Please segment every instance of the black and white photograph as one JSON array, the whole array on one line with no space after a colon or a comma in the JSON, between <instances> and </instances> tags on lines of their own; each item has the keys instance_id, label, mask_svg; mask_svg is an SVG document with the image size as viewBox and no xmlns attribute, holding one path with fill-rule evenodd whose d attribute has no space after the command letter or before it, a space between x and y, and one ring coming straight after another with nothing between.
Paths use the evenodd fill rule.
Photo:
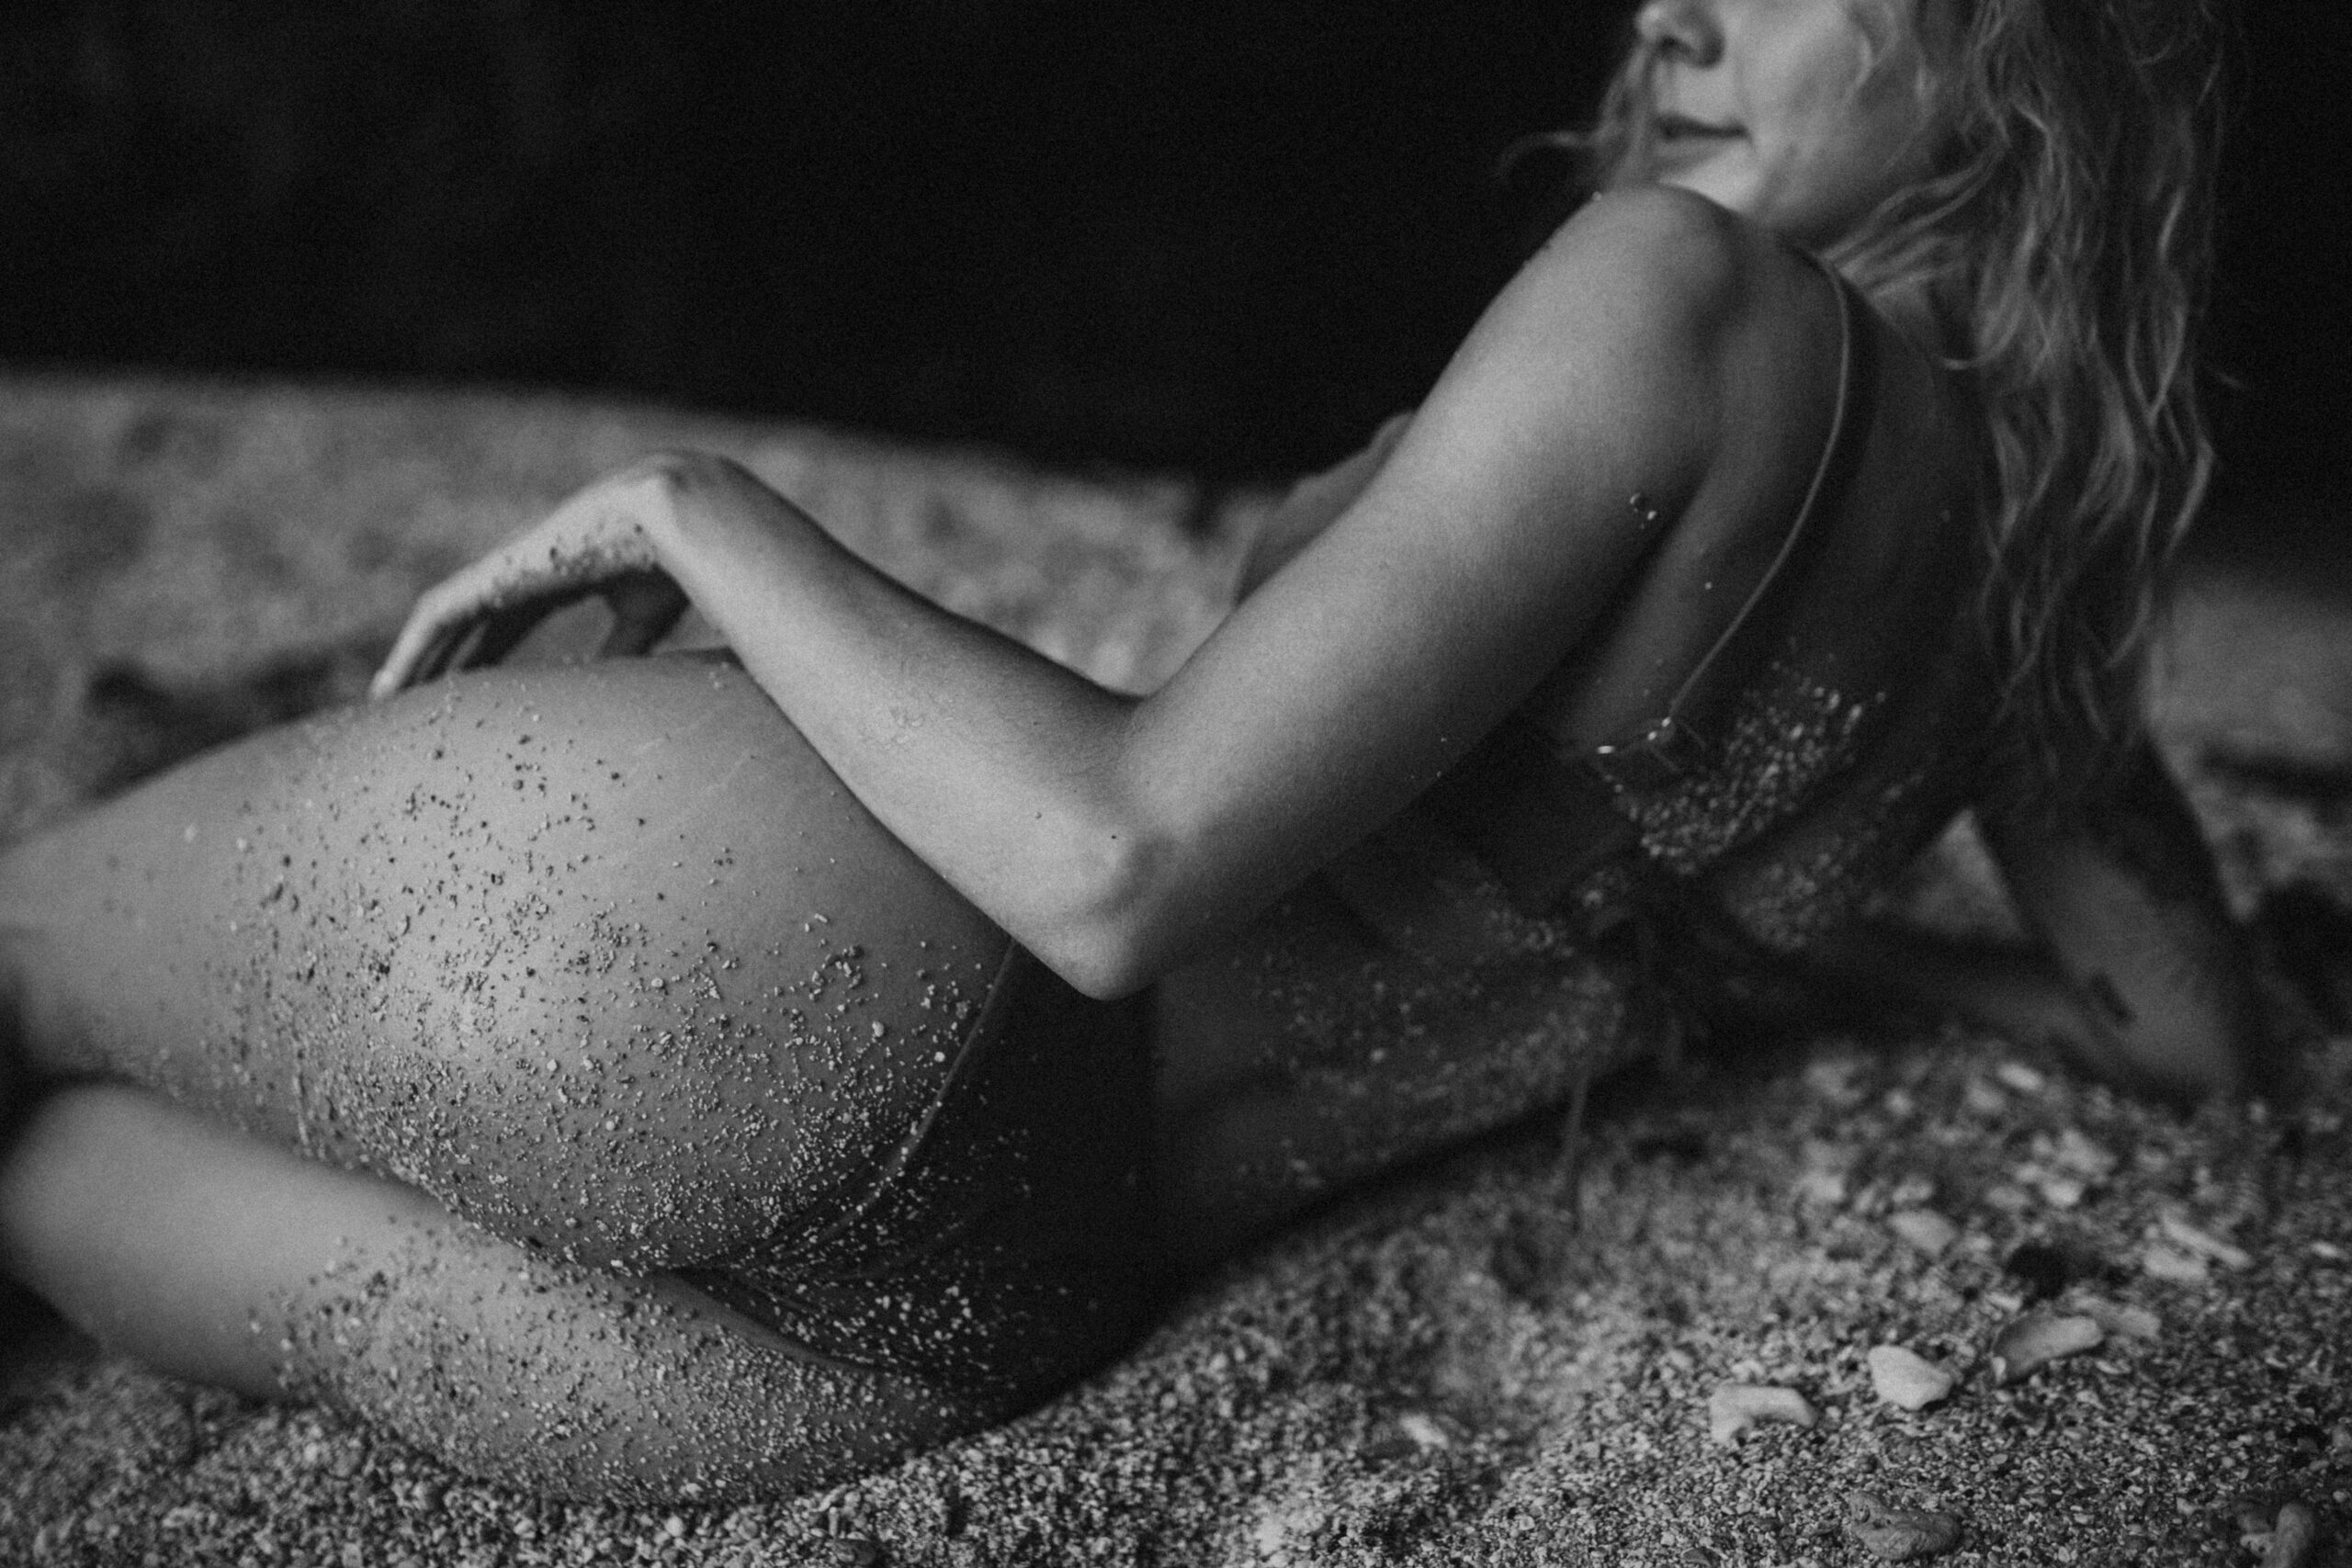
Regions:
<instances>
[{"instance_id":1,"label":"black and white photograph","mask_svg":"<svg viewBox=\"0 0 2352 1568\"><path fill-rule=\"evenodd\" d=\"M0 14L0 1564L66 1568L1790 1568L2352 1565L2352 13L2256 0L13 0Z\"/></svg>"}]
</instances>

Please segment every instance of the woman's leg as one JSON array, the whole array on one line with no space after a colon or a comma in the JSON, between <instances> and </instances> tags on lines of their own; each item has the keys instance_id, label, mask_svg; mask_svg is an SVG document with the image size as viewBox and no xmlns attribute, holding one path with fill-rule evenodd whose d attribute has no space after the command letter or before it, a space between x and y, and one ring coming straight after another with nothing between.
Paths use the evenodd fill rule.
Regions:
<instances>
[{"instance_id":1,"label":"woman's leg","mask_svg":"<svg viewBox=\"0 0 2352 1568\"><path fill-rule=\"evenodd\" d=\"M783 1385L808 1386L808 1410L866 1410L867 1461L1029 1401L1103 1355L1133 1326L1144 1277L1137 1145L1073 1156L1069 1095L1140 1109L1141 1066L1080 1011L1050 1006L1031 964L867 817L741 673L726 664L650 660L460 680L228 747L0 858L0 1035L36 1081L110 1080L151 1090L62 1088L34 1113L0 1213L28 1280L113 1338L198 1376L330 1389L466 1464L528 1482L544 1449L577 1491L638 1468L654 1492L688 1473L773 1478L838 1472L823 1421L793 1416L662 1450L662 1398L628 1416L630 1390L671 1386L697 1423L722 1417L721 1397L791 1413ZM535 1383L592 1342L619 1359L609 1382L582 1385L610 1415L583 1459L546 1437ZM466 1345L486 1397L418 1402L418 1379ZM686 1339L648 1339L662 1303L695 1307ZM264 1331L258 1358L229 1334L254 1314L314 1333ZM149 1178L119 1201L106 1173L146 1157Z\"/></svg>"},{"instance_id":2,"label":"woman's leg","mask_svg":"<svg viewBox=\"0 0 2352 1568\"><path fill-rule=\"evenodd\" d=\"M331 1167L223 1129L146 1090L99 1084L60 1089L40 1103L0 1167L0 1245L10 1269L90 1333L167 1371L254 1393L317 1396L379 1423L470 1472L537 1492L583 1498L717 1498L793 1491L842 1478L982 1425L1001 1412L915 1379L828 1364L673 1278L622 1279L529 1251L456 1218L415 1189Z\"/></svg>"}]
</instances>

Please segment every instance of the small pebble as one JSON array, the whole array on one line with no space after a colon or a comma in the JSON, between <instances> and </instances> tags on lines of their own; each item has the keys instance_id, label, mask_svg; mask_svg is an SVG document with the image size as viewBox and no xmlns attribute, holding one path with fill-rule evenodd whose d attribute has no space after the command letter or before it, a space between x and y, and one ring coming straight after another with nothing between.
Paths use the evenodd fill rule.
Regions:
<instances>
[{"instance_id":1,"label":"small pebble","mask_svg":"<svg viewBox=\"0 0 2352 1568\"><path fill-rule=\"evenodd\" d=\"M2022 1213L2032 1207L2032 1196L2025 1190L2011 1183L2002 1182L1990 1185L1984 1193L1984 1200L1989 1206L2007 1213L2016 1214Z\"/></svg>"},{"instance_id":2,"label":"small pebble","mask_svg":"<svg viewBox=\"0 0 2352 1568\"><path fill-rule=\"evenodd\" d=\"M2097 1320L2087 1315L2062 1315L2037 1311L2016 1319L2002 1329L1992 1346L1991 1358L1996 1383L2006 1384L2020 1380L2044 1364L2098 1347L2105 1336Z\"/></svg>"},{"instance_id":3,"label":"small pebble","mask_svg":"<svg viewBox=\"0 0 2352 1568\"><path fill-rule=\"evenodd\" d=\"M2087 1180L2103 1180L2113 1173L2120 1162L2117 1156L2075 1128L2068 1127L2061 1131L2050 1156L2052 1163Z\"/></svg>"},{"instance_id":4,"label":"small pebble","mask_svg":"<svg viewBox=\"0 0 2352 1568\"><path fill-rule=\"evenodd\" d=\"M2070 1209L2079 1205L2088 1191L2087 1182L2078 1177L2031 1166L2019 1168L2018 1179L2041 1197L2052 1208Z\"/></svg>"},{"instance_id":5,"label":"small pebble","mask_svg":"<svg viewBox=\"0 0 2352 1568\"><path fill-rule=\"evenodd\" d=\"M1874 1389L1880 1400L1907 1411L1917 1412L1948 1396L1955 1383L1951 1372L1904 1347L1889 1344L1873 1347L1868 1353L1867 1360Z\"/></svg>"},{"instance_id":6,"label":"small pebble","mask_svg":"<svg viewBox=\"0 0 2352 1568\"><path fill-rule=\"evenodd\" d=\"M1865 1064L1853 1056L1818 1059L1805 1068L1804 1077L1808 1089L1817 1097L1840 1106L1851 1105L1860 1098L1856 1081L1862 1073Z\"/></svg>"},{"instance_id":7,"label":"small pebble","mask_svg":"<svg viewBox=\"0 0 2352 1568\"><path fill-rule=\"evenodd\" d=\"M1417 1449L1423 1450L1448 1450L1453 1446L1453 1438L1438 1420L1428 1415L1418 1411L1407 1411L1396 1416L1396 1426Z\"/></svg>"},{"instance_id":8,"label":"small pebble","mask_svg":"<svg viewBox=\"0 0 2352 1568\"><path fill-rule=\"evenodd\" d=\"M1890 1209L1917 1209L1929 1203L1936 1194L1937 1185L1934 1179L1923 1173L1912 1172L1902 1177L1889 1190L1887 1196Z\"/></svg>"},{"instance_id":9,"label":"small pebble","mask_svg":"<svg viewBox=\"0 0 2352 1568\"><path fill-rule=\"evenodd\" d=\"M2023 1095L2038 1095L2044 1089L2048 1081L2042 1073L2022 1063L2007 1061L1994 1067L1994 1076L2006 1087Z\"/></svg>"},{"instance_id":10,"label":"small pebble","mask_svg":"<svg viewBox=\"0 0 2352 1568\"><path fill-rule=\"evenodd\" d=\"M1908 1245L1931 1258L1940 1255L1957 1240L1960 1233L1957 1225L1939 1213L1927 1208L1913 1208L1899 1211L1888 1216L1886 1223L1898 1237Z\"/></svg>"},{"instance_id":11,"label":"small pebble","mask_svg":"<svg viewBox=\"0 0 2352 1568\"><path fill-rule=\"evenodd\" d=\"M1710 1398L1708 1410L1710 1439L1719 1445L1732 1445L1752 1426L1773 1421L1810 1428L1818 1418L1809 1403L1794 1390L1784 1387L1730 1382L1718 1387Z\"/></svg>"},{"instance_id":12,"label":"small pebble","mask_svg":"<svg viewBox=\"0 0 2352 1568\"><path fill-rule=\"evenodd\" d=\"M1894 1506L1874 1493L1859 1492L1849 1495L1847 1529L1867 1551L1886 1562L1904 1562L1937 1555L1953 1549L1960 1537L1960 1522L1954 1516L1933 1510Z\"/></svg>"},{"instance_id":13,"label":"small pebble","mask_svg":"<svg viewBox=\"0 0 2352 1568\"><path fill-rule=\"evenodd\" d=\"M1815 1168L1802 1171L1792 1184L1792 1191L1803 1201L1825 1207L1842 1206L1849 1194L1846 1177L1838 1171Z\"/></svg>"}]
</instances>

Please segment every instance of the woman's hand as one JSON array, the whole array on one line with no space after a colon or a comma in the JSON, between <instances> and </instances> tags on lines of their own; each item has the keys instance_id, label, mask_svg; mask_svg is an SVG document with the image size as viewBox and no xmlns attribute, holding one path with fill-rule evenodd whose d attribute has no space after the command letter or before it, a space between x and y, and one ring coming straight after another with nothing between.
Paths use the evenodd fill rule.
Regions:
<instances>
[{"instance_id":1,"label":"woman's hand","mask_svg":"<svg viewBox=\"0 0 2352 1568\"><path fill-rule=\"evenodd\" d=\"M599 656L639 655L669 633L687 606L687 599L659 559L654 535L668 519L682 468L712 460L687 457L662 457L646 460L594 483L491 553L428 591L418 601L369 690L379 699L450 671L496 663L556 609L593 595L605 599L615 617Z\"/></svg>"},{"instance_id":2,"label":"woman's hand","mask_svg":"<svg viewBox=\"0 0 2352 1568\"><path fill-rule=\"evenodd\" d=\"M2278 1066L2278 1019L2267 1017L2245 936L2232 924L2199 827L2152 744L2143 737L2105 765L2075 761L2056 780L2040 772L1979 803L1985 839L2030 928L2041 938L2063 999L2045 1008L2046 1032L2107 1077L2188 1102L2216 1095L2264 1090Z\"/></svg>"}]
</instances>

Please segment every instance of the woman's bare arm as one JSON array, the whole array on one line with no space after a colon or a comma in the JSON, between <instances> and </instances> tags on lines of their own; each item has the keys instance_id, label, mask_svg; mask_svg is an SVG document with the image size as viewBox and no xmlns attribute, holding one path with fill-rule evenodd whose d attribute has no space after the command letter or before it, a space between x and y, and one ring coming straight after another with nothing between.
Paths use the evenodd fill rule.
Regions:
<instances>
[{"instance_id":1,"label":"woman's bare arm","mask_svg":"<svg viewBox=\"0 0 2352 1568\"><path fill-rule=\"evenodd\" d=\"M2267 1050L2264 1015L2245 942L2225 908L2208 849L2185 801L2154 749L2143 738L2096 775L2065 793L1998 788L1978 807L1984 836L2044 956L2013 961L2005 973L1988 968L1976 988L1979 1015L2013 1028L2036 1021L2104 1077L2185 1100L2245 1089L2260 1077Z\"/></svg>"},{"instance_id":2,"label":"woman's bare arm","mask_svg":"<svg viewBox=\"0 0 2352 1568\"><path fill-rule=\"evenodd\" d=\"M1399 413L1383 423L1364 446L1329 468L1305 477L1289 489L1252 544L1236 587L1236 597L1246 597L1300 552L1353 504L1375 479L1410 424L1410 413Z\"/></svg>"},{"instance_id":3,"label":"woman's bare arm","mask_svg":"<svg viewBox=\"0 0 2352 1568\"><path fill-rule=\"evenodd\" d=\"M657 567L683 588L863 803L972 901L1081 989L1109 996L1142 985L1202 942L1235 931L1267 902L1401 807L1504 714L1595 625L1654 542L1626 506L1636 491L1673 515L1708 481L1735 401L1755 429L1787 380L1788 310L1758 284L1770 239L1693 197L1657 190L1603 201L1567 226L1489 310L1378 472L1335 522L1250 596L1162 690L1141 701L1113 694L898 587L834 543L810 518L729 463L694 458L652 464L621 482L606 502L635 520L643 558L616 555L618 570ZM1813 277L1783 259L1776 278ZM1777 336L1758 325L1780 304Z\"/></svg>"},{"instance_id":4,"label":"woman's bare arm","mask_svg":"<svg viewBox=\"0 0 2352 1568\"><path fill-rule=\"evenodd\" d=\"M2115 1079L2188 1099L2245 1089L2263 1063L2263 1016L2245 946L2222 901L2211 851L2155 747L2140 739L2096 776L2059 799L2034 799L2005 789L1977 810L1986 840L2030 928L2041 938L2075 1011L2075 1045Z\"/></svg>"}]
</instances>

